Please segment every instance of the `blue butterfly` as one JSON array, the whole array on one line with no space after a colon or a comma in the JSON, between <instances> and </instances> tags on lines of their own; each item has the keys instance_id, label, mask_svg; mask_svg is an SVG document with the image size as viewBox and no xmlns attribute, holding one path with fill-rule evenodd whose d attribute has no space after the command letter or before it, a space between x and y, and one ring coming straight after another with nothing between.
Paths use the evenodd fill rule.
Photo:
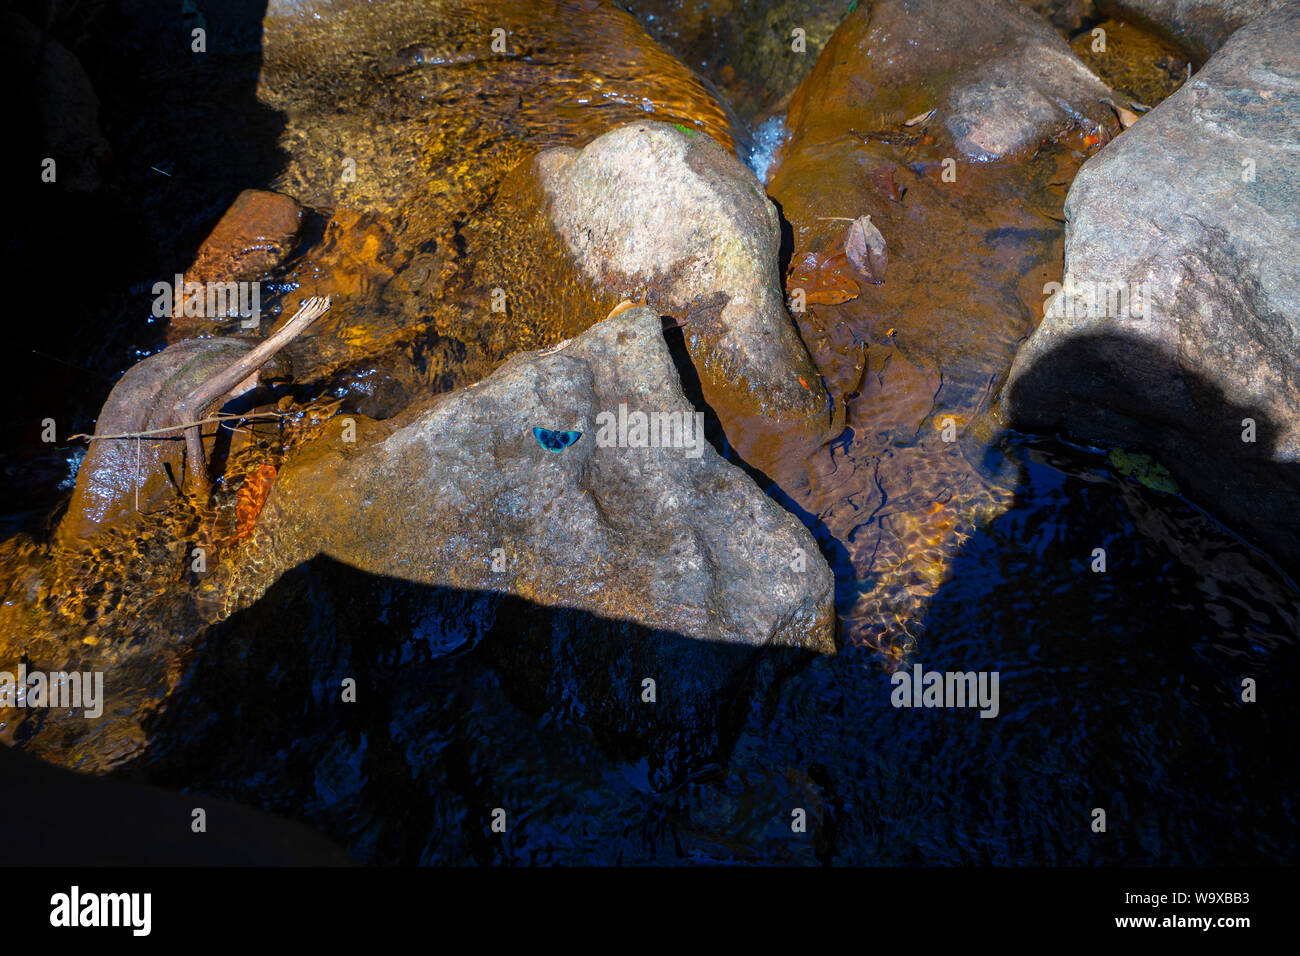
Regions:
<instances>
[{"instance_id":1,"label":"blue butterfly","mask_svg":"<svg viewBox=\"0 0 1300 956\"><path fill-rule=\"evenodd\" d=\"M555 431L541 427L533 427L532 432L540 445L545 449L552 452L558 452L578 441L582 434L578 431Z\"/></svg>"}]
</instances>

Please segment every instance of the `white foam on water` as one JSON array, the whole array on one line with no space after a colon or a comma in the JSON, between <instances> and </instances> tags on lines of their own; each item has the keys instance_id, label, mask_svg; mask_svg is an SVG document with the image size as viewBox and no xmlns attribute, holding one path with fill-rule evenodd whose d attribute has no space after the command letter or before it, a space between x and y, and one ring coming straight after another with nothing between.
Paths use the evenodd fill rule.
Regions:
<instances>
[{"instance_id":1,"label":"white foam on water","mask_svg":"<svg viewBox=\"0 0 1300 956\"><path fill-rule=\"evenodd\" d=\"M777 149L788 137L783 114L770 117L754 130L753 144L745 164L755 173L760 182L765 183Z\"/></svg>"}]
</instances>

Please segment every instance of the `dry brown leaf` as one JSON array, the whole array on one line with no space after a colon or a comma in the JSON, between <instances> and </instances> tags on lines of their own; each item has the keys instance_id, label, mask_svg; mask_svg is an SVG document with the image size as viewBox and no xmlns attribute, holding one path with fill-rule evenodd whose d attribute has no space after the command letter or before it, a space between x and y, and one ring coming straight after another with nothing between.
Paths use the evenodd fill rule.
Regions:
<instances>
[{"instance_id":1,"label":"dry brown leaf","mask_svg":"<svg viewBox=\"0 0 1300 956\"><path fill-rule=\"evenodd\" d=\"M896 168L890 164L878 168L871 173L871 181L876 190L884 197L894 202L901 203L907 187L899 187L894 176Z\"/></svg>"},{"instance_id":2,"label":"dry brown leaf","mask_svg":"<svg viewBox=\"0 0 1300 956\"><path fill-rule=\"evenodd\" d=\"M1107 98L1101 98L1100 102L1110 107L1116 115L1119 121L1122 130L1126 130L1134 124L1140 118L1138 114L1130 110L1120 106L1111 99Z\"/></svg>"},{"instance_id":3,"label":"dry brown leaf","mask_svg":"<svg viewBox=\"0 0 1300 956\"><path fill-rule=\"evenodd\" d=\"M849 227L845 242L845 254L849 263L860 276L875 284L883 283L888 261L887 249L884 237L871 221L871 216L865 215L854 221Z\"/></svg>"}]
</instances>

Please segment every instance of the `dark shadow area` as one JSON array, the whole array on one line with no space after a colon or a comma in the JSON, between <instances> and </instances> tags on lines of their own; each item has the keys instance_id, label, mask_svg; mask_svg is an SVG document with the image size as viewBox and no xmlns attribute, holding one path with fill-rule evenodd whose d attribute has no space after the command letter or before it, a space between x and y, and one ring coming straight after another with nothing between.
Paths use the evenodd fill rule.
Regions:
<instances>
[{"instance_id":1,"label":"dark shadow area","mask_svg":"<svg viewBox=\"0 0 1300 956\"><path fill-rule=\"evenodd\" d=\"M184 678L161 715L146 724L150 745L121 775L160 786L185 788L302 820L344 845L356 861L392 864L538 862L558 854L569 862L610 862L621 854L630 862L672 852L670 836L656 820L697 777L715 773L751 707L771 706L780 681L811 656L804 651L716 644L569 609L545 607L505 595L429 586L367 574L321 555L283 575L259 602L207 631L189 654ZM638 809L586 822L592 786ZM572 845L560 818L569 815L593 837L585 854ZM490 830L492 810L501 807L509 823L504 839ZM355 681L355 702L343 702L345 680ZM655 701L644 700L646 678L654 680Z\"/></svg>"},{"instance_id":2,"label":"dark shadow area","mask_svg":"<svg viewBox=\"0 0 1300 956\"><path fill-rule=\"evenodd\" d=\"M350 863L341 849L304 826L224 801L76 773L52 766L4 745L0 750L0 865L17 866L338 866ZM195 807L204 809L204 833L193 832Z\"/></svg>"},{"instance_id":3,"label":"dark shadow area","mask_svg":"<svg viewBox=\"0 0 1300 956\"><path fill-rule=\"evenodd\" d=\"M767 195L767 199L777 210L780 226L780 240L778 252L778 273L782 281L782 293L788 296L788 290L785 289L784 284L794 252L794 242L793 227L786 217L781 203L771 195Z\"/></svg>"},{"instance_id":4,"label":"dark shadow area","mask_svg":"<svg viewBox=\"0 0 1300 956\"><path fill-rule=\"evenodd\" d=\"M903 669L1000 674L999 715L981 720L976 709L894 707L893 686L875 661L855 651L812 665L791 680L770 723L787 729L775 737L756 724L746 729L733 752L733 776L756 766L815 766L823 773L834 863L913 865L1272 865L1292 863L1300 850L1299 767L1292 756L1300 715L1292 704L1300 684L1300 593L1279 567L1193 504L1118 474L1104 454L1007 431L990 443L985 455L1012 461L1019 476L1011 507L973 533L953 558L943 584L924 607L921 637ZM1167 375L1170 363L1138 341L1097 338L1046 356L1017 386L1012 405L1033 409L1044 428L1078 425L1072 437L1098 440L1097 426L1159 456L1195 446L1195 435L1160 436L1173 425L1150 422L1156 410L1133 391L1140 381L1117 370L1136 367ZM1213 422L1206 420L1193 492L1213 515L1226 513L1218 494L1247 494L1258 503L1295 485L1295 468L1267 462L1274 425L1257 415L1260 440L1235 463L1217 459L1234 446L1212 441ZM1243 416L1211 382L1185 381L1198 409L1221 409L1226 424ZM800 708L837 715L835 733L799 725ZM1278 532L1295 533L1294 509L1271 513ZM1244 678L1256 682L1256 700L1243 701ZM1106 811L1105 832L1093 830L1096 808ZM1106 569L1096 570L1096 548L1105 550ZM1251 480L1270 481L1273 492L1252 487Z\"/></svg>"},{"instance_id":5,"label":"dark shadow area","mask_svg":"<svg viewBox=\"0 0 1300 956\"><path fill-rule=\"evenodd\" d=\"M791 843L777 821L793 805L807 807L818 861L846 865L1226 866L1290 864L1300 850L1299 767L1291 756L1300 718L1292 704L1300 681L1300 594L1280 567L1187 499L1157 491L1117 472L1104 454L1050 439L1007 431L983 443L986 474L1014 472L1015 495L1007 510L973 530L951 559L944 581L911 623L920 636L903 669L999 675L998 715L984 720L976 707L895 707L891 678L875 654L855 648L812 662L785 681L776 706L754 712L732 747L725 771L679 813L687 821L723 800L745 807L746 844L732 859L747 862L785 861ZM1169 372L1169 365L1140 343L1122 339L1048 357L1031 373L1040 390L1019 397L1047 414L1056 402L1087 402L1081 381L1103 381L1101 412L1141 451L1132 428L1155 412L1117 362ZM1256 415L1259 435L1253 467L1284 484L1295 472L1266 462L1274 424ZM1241 413L1210 382L1185 382L1199 409L1221 409L1228 419ZM1092 570L1098 547L1106 552L1106 570ZM1279 512L1277 524L1295 524L1292 512ZM1254 681L1254 700L1244 700L1245 680ZM1105 830L1095 830L1097 809L1105 812ZM1199 500L1219 515L1211 497Z\"/></svg>"},{"instance_id":6,"label":"dark shadow area","mask_svg":"<svg viewBox=\"0 0 1300 956\"><path fill-rule=\"evenodd\" d=\"M69 434L90 431L107 392L125 369L162 345L167 320L152 319L153 285L188 267L200 242L241 190L270 184L283 165L276 144L283 120L256 100L265 0L228 0L204 15L178 0L122 0L84 3L18 3L3 12L1 67L14 111L5 163L13 189L3 253L7 275L9 350L19 367L1 421L9 438L0 451L0 469L10 513L45 511L68 491L59 485L69 475ZM41 441L42 422L54 419L57 442ZM205 29L206 52L194 51L194 29ZM46 159L54 159L53 182L42 181Z\"/></svg>"},{"instance_id":7,"label":"dark shadow area","mask_svg":"<svg viewBox=\"0 0 1300 956\"><path fill-rule=\"evenodd\" d=\"M1013 382L1005 400L1011 423L1036 432L1059 433L1088 443L1119 444L1150 453L1171 471L1188 497L1274 558L1295 579L1300 578L1300 520L1294 508L1300 497L1300 464L1275 461L1278 428L1259 408L1235 404L1210 380L1183 370L1176 356L1128 335L1076 335L1043 356ZM1254 441L1243 441L1245 419L1254 421Z\"/></svg>"},{"instance_id":8,"label":"dark shadow area","mask_svg":"<svg viewBox=\"0 0 1300 956\"><path fill-rule=\"evenodd\" d=\"M804 773L817 781L824 804L819 829L832 836L826 858L840 865L1224 866L1290 864L1300 848L1300 819L1294 799L1300 773L1291 753L1300 722L1293 704L1300 674L1300 596L1268 565L1191 506L1113 474L1100 457L1009 433L998 447L1021 467L1020 491L1010 509L977 531L956 554L944 584L924 608L924 630L903 670L998 674L998 715L984 720L976 707L894 707L894 686L875 656L856 649L811 664L785 684L777 709L746 727L733 750L725 792L734 799L755 798L770 782L752 783L762 767ZM1257 702L1242 702L1243 677L1258 682ZM1093 548L1106 549L1107 570L1092 572ZM1105 832L1093 832L1094 809L1105 810Z\"/></svg>"}]
</instances>

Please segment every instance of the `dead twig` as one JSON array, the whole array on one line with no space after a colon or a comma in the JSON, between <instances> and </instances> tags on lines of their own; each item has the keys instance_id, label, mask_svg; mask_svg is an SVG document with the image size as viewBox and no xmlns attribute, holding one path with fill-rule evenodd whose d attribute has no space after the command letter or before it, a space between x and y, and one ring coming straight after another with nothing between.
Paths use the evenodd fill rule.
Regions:
<instances>
[{"instance_id":1,"label":"dead twig","mask_svg":"<svg viewBox=\"0 0 1300 956\"><path fill-rule=\"evenodd\" d=\"M141 431L102 435L95 435L80 433L68 436L68 440L82 439L87 441L121 439L136 439L156 437L172 433L180 433L191 427L197 427L209 424L219 424L227 422L258 418L281 418L288 417L293 413L267 411L236 414L219 414L195 421Z\"/></svg>"},{"instance_id":2,"label":"dead twig","mask_svg":"<svg viewBox=\"0 0 1300 956\"><path fill-rule=\"evenodd\" d=\"M177 422L188 422L256 371L280 350L330 308L330 299L317 297L308 300L291 319L259 345L186 395L175 406L174 414ZM199 493L205 495L211 486L198 422L180 426L184 428L188 461L187 482L193 483Z\"/></svg>"}]
</instances>

